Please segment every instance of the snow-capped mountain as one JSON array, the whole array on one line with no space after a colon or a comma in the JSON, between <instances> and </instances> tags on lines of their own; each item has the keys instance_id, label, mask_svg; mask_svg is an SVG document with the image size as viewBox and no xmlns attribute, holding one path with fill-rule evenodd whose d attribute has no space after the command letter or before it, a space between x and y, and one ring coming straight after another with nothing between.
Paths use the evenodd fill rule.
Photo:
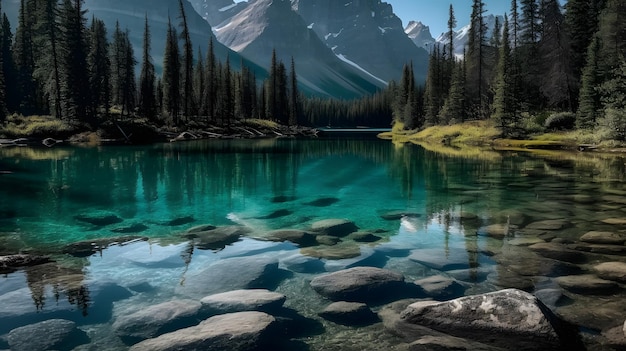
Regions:
<instances>
[{"instance_id":1,"label":"snow-capped mountain","mask_svg":"<svg viewBox=\"0 0 626 351\"><path fill-rule=\"evenodd\" d=\"M293 11L289 0L252 0L235 15L213 29L219 41L242 55L259 64L268 67L271 61L272 51L276 50L277 57L287 65L293 56L300 83L311 92L319 94L340 97L354 97L375 91L386 83L338 59L324 44L297 13Z\"/></svg>"},{"instance_id":2,"label":"snow-capped mountain","mask_svg":"<svg viewBox=\"0 0 626 351\"><path fill-rule=\"evenodd\" d=\"M416 78L419 82L425 78L428 59L427 51L414 45L404 32L401 20L394 13L391 5L380 0L291 0L293 9L299 13L307 24L333 52L338 57L344 61L374 76L383 81L400 80L403 65L411 61L414 65Z\"/></svg>"},{"instance_id":3,"label":"snow-capped mountain","mask_svg":"<svg viewBox=\"0 0 626 351\"><path fill-rule=\"evenodd\" d=\"M456 31L453 40L455 55L460 58L463 57L463 53L465 48L468 43L469 39L469 34L470 26L469 24ZM491 14L484 17L485 24L487 25L487 38L491 38L495 27L496 17L502 26L503 20L504 22L504 17L500 15L496 16ZM450 43L447 37L447 33L443 33L434 40L443 45Z\"/></svg>"},{"instance_id":4,"label":"snow-capped mountain","mask_svg":"<svg viewBox=\"0 0 626 351\"><path fill-rule=\"evenodd\" d=\"M410 21L406 28L405 27L405 32L412 41L419 47L423 48L429 52L436 40L433 37L428 26L418 21Z\"/></svg>"},{"instance_id":5,"label":"snow-capped mountain","mask_svg":"<svg viewBox=\"0 0 626 351\"><path fill-rule=\"evenodd\" d=\"M241 2L237 3L232 0L189 0L189 1L197 12L214 27L218 27L224 22L243 10L247 4L246 2Z\"/></svg>"}]
</instances>

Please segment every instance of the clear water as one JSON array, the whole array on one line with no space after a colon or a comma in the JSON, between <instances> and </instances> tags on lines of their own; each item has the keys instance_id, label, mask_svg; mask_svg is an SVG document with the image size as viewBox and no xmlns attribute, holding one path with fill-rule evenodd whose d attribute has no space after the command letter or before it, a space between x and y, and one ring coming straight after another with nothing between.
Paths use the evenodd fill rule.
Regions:
<instances>
[{"instance_id":1,"label":"clear water","mask_svg":"<svg viewBox=\"0 0 626 351\"><path fill-rule=\"evenodd\" d=\"M321 257L325 272L358 265L374 265L403 273L408 281L439 274L463 280L470 295L515 286L531 292L557 286L555 274L534 273L532 261L539 258L518 239L542 239L574 244L589 230L625 231L626 227L601 222L606 218L626 218L625 159L621 157L562 153L531 155L520 152L434 152L415 145L399 146L375 139L342 137L305 140L286 139L205 141L139 146L73 147L46 149L0 148L0 256L20 252L50 254L55 263L23 269L0 277L0 335L20 326L52 318L73 319L89 336L92 342L77 349L128 349L111 331L117 315L179 297L186 278L223 259L238 257L271 257L283 261L300 255ZM316 273L291 273L271 288L287 295L286 306L323 325L324 332L294 337L304 349L329 350L395 349L401 343L379 324L363 328L351 328L324 321L316 315L328 303L307 285ZM332 218L350 219L364 231L375 231L382 239L373 243L358 243L346 238L338 245L307 248L265 240L267 231L291 228L306 229L315 221ZM621 284L620 291L601 296L566 293L570 301L553 309L586 327L603 329L626 320L626 295ZM250 229L250 234L220 250L200 250L178 234L198 224L242 225ZM65 246L80 241L111 238L112 243L129 234L149 238L110 246L92 255L69 255ZM588 254L580 272L593 272L592 266L604 261L626 261L624 251ZM565 219L565 228L540 233L523 231L527 224L548 219ZM407 259L412 250L420 250L453 265L439 269ZM475 234L491 223L512 226L504 239ZM396 210L421 214L417 219L385 220L380 215ZM115 216L117 224L95 225L78 219ZM136 233L120 233L113 230L141 224ZM583 311L597 307L593 315Z\"/></svg>"}]
</instances>

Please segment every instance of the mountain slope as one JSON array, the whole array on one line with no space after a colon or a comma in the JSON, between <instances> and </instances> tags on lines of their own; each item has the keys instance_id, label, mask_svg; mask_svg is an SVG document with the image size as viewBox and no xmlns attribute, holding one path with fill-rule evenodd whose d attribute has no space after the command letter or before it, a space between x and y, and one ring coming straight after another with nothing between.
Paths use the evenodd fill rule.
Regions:
<instances>
[{"instance_id":1,"label":"mountain slope","mask_svg":"<svg viewBox=\"0 0 626 351\"><path fill-rule=\"evenodd\" d=\"M219 41L253 61L263 65L270 65L272 50L276 50L277 58L282 61L288 66L292 56L295 60L297 73L301 84L310 92L321 95L348 98L356 97L376 91L380 87L384 86L385 82L376 79L358 69L339 60L307 26L300 16L291 9L291 4L289 0L251 0L241 11L214 29Z\"/></svg>"},{"instance_id":2,"label":"mountain slope","mask_svg":"<svg viewBox=\"0 0 626 351\"><path fill-rule=\"evenodd\" d=\"M418 21L410 21L406 28L405 27L405 32L412 41L419 47L423 48L429 52L433 45L436 42L431 33L429 27Z\"/></svg>"},{"instance_id":3,"label":"mountain slope","mask_svg":"<svg viewBox=\"0 0 626 351\"><path fill-rule=\"evenodd\" d=\"M314 30L324 42L338 57L349 61L375 76L385 81L400 79L403 65L411 61L414 63L416 80L421 81L425 79L428 62L428 54L426 50L416 47L407 36L400 20L393 12L392 6L379 0L292 0L292 6L304 19L310 28Z\"/></svg>"},{"instance_id":4,"label":"mountain slope","mask_svg":"<svg viewBox=\"0 0 626 351\"><path fill-rule=\"evenodd\" d=\"M242 2L236 3L232 0L189 0L189 1L197 12L213 26L218 26L241 11L247 6L247 2Z\"/></svg>"}]
</instances>

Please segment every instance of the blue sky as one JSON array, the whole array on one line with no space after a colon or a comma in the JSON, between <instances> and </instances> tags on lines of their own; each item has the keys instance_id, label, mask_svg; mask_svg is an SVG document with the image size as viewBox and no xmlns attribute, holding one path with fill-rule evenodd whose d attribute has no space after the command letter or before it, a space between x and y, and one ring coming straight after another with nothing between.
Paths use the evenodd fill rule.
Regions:
<instances>
[{"instance_id":1,"label":"blue sky","mask_svg":"<svg viewBox=\"0 0 626 351\"><path fill-rule=\"evenodd\" d=\"M397 16L401 18L405 27L412 20L420 21L430 27L432 36L436 37L447 30L447 23L449 16L449 5L453 5L458 29L468 24L471 12L472 0L384 0L393 6L394 12ZM507 0L483 0L488 14L502 15L509 12L511 1Z\"/></svg>"}]
</instances>

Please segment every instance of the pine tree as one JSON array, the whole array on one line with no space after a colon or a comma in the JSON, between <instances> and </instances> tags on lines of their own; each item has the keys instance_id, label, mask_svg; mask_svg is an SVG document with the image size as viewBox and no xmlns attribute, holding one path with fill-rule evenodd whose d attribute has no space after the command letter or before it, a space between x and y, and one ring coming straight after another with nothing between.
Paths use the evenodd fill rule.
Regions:
<instances>
[{"instance_id":1,"label":"pine tree","mask_svg":"<svg viewBox=\"0 0 626 351\"><path fill-rule=\"evenodd\" d=\"M140 77L139 80L139 107L138 111L140 115L154 121L156 115L156 108L155 83L156 77L154 64L152 63L151 50L151 35L147 15L146 15L145 20L143 42L143 54Z\"/></svg>"},{"instance_id":2,"label":"pine tree","mask_svg":"<svg viewBox=\"0 0 626 351\"><path fill-rule=\"evenodd\" d=\"M16 87L19 92L19 109L22 114L28 115L32 114L37 110L36 105L36 85L33 77L33 73L35 69L32 35L32 20L29 16L30 10L28 7L26 0L21 0L20 4L18 25L15 35L15 40L13 48L13 57L17 71L17 81L18 85Z\"/></svg>"},{"instance_id":3,"label":"pine tree","mask_svg":"<svg viewBox=\"0 0 626 351\"><path fill-rule=\"evenodd\" d=\"M123 34L122 49L122 53L121 82L121 96L122 116L124 116L125 112L130 115L136 106L136 91L137 91L135 75L135 67L137 63L135 59L134 50L130 40L130 35L128 29Z\"/></svg>"},{"instance_id":4,"label":"pine tree","mask_svg":"<svg viewBox=\"0 0 626 351\"><path fill-rule=\"evenodd\" d=\"M508 19L505 15L504 19L502 43L500 47L495 89L495 93L493 107L494 112L493 117L499 127L505 136L515 136L515 132L520 128L519 121L513 94L513 81L511 78L511 56Z\"/></svg>"},{"instance_id":5,"label":"pine tree","mask_svg":"<svg viewBox=\"0 0 626 351\"><path fill-rule=\"evenodd\" d=\"M295 125L299 124L299 117L300 105L298 87L297 82L297 78L294 59L292 55L291 60L290 72L289 76L290 82L289 92L290 96L289 103L289 112L288 125Z\"/></svg>"},{"instance_id":6,"label":"pine tree","mask_svg":"<svg viewBox=\"0 0 626 351\"><path fill-rule=\"evenodd\" d=\"M186 15L183 4L183 0L179 0L179 4L181 33L181 39L183 40L182 65L181 67L182 71L182 102L183 116L187 119L194 105L193 96L193 48L188 27Z\"/></svg>"},{"instance_id":7,"label":"pine tree","mask_svg":"<svg viewBox=\"0 0 626 351\"><path fill-rule=\"evenodd\" d=\"M53 116L59 118L62 116L61 103L61 74L59 64L59 30L57 21L58 5L56 1L40 0L37 9L37 21L34 28L34 34L33 43L38 52L35 56L35 69L33 73L34 79L40 83L42 96L48 106L47 108Z\"/></svg>"},{"instance_id":8,"label":"pine tree","mask_svg":"<svg viewBox=\"0 0 626 351\"><path fill-rule=\"evenodd\" d=\"M278 63L276 55L276 51L277 50L273 49L271 59L269 76L267 81L266 94L266 117L271 120L276 121L278 113L277 110L277 106L278 102L277 98L278 74Z\"/></svg>"},{"instance_id":9,"label":"pine tree","mask_svg":"<svg viewBox=\"0 0 626 351\"><path fill-rule=\"evenodd\" d=\"M447 50L448 52L448 58L451 62L453 68L455 60L454 49L454 41L455 33L454 29L457 25L457 21L454 12L453 6L454 5L450 4L449 11L449 17L447 25L448 25L448 31L446 35L448 42Z\"/></svg>"},{"instance_id":10,"label":"pine tree","mask_svg":"<svg viewBox=\"0 0 626 351\"><path fill-rule=\"evenodd\" d=\"M6 87L18 87L17 78L17 70L13 59L12 48L13 36L11 30L11 26L6 13L3 14L1 48L3 60L2 65L2 69ZM9 113L18 112L20 99L20 93L18 89L7 89L5 94L6 104L6 108Z\"/></svg>"},{"instance_id":11,"label":"pine tree","mask_svg":"<svg viewBox=\"0 0 626 351\"><path fill-rule=\"evenodd\" d=\"M90 50L88 55L89 81L91 92L90 103L91 101L91 114L94 118L98 116L98 111L101 107L104 111L105 117L108 117L108 112L110 105L110 63L108 55L109 47L107 39L107 35L105 25L103 21L93 17L90 33Z\"/></svg>"},{"instance_id":12,"label":"pine tree","mask_svg":"<svg viewBox=\"0 0 626 351\"><path fill-rule=\"evenodd\" d=\"M485 72L486 52L485 48L487 27L483 16L486 11L485 6L482 0L474 0L472 8L471 20L469 33L467 59L466 57L468 67L467 78L467 91L470 96L471 101L475 108L478 118L482 118L486 117L486 77Z\"/></svg>"},{"instance_id":13,"label":"pine tree","mask_svg":"<svg viewBox=\"0 0 626 351\"><path fill-rule=\"evenodd\" d=\"M4 60L3 57L3 53L0 49L0 124L3 123L6 118L7 111L6 106L6 89L4 76L4 72L2 68ZM2 47L3 33L2 27L0 27L0 48ZM0 16L2 13L1 2L0 4Z\"/></svg>"},{"instance_id":14,"label":"pine tree","mask_svg":"<svg viewBox=\"0 0 626 351\"><path fill-rule=\"evenodd\" d=\"M579 93L579 107L576 116L576 128L589 130L595 128L600 107L600 99L599 94L596 90L600 79L599 75L598 56L600 48L600 41L598 37L594 37L588 48L586 56L586 64L582 71L581 86Z\"/></svg>"},{"instance_id":15,"label":"pine tree","mask_svg":"<svg viewBox=\"0 0 626 351\"><path fill-rule=\"evenodd\" d=\"M201 104L202 108L201 114L205 115L208 121L215 118L215 109L217 97L217 74L216 59L214 51L213 37L211 37L209 41L207 54L205 71L206 71L205 83L206 87L203 94L203 99Z\"/></svg>"},{"instance_id":16,"label":"pine tree","mask_svg":"<svg viewBox=\"0 0 626 351\"><path fill-rule=\"evenodd\" d=\"M465 102L465 80L463 66L463 62L455 63L455 68L453 72L451 87L448 96L445 101L439 116L439 119L442 124L450 124L461 123L466 119Z\"/></svg>"},{"instance_id":17,"label":"pine tree","mask_svg":"<svg viewBox=\"0 0 626 351\"><path fill-rule=\"evenodd\" d=\"M589 45L594 35L598 29L598 17L599 13L597 1L581 0L568 0L566 7L565 22L571 41L570 55L571 59L573 72L577 78L581 75L585 62L585 54Z\"/></svg>"},{"instance_id":18,"label":"pine tree","mask_svg":"<svg viewBox=\"0 0 626 351\"><path fill-rule=\"evenodd\" d=\"M163 67L163 76L162 80L163 88L163 100L164 110L171 116L172 120L175 125L179 125L180 101L180 57L176 29L171 25L171 21L168 21L168 28L166 40Z\"/></svg>"},{"instance_id":19,"label":"pine tree","mask_svg":"<svg viewBox=\"0 0 626 351\"><path fill-rule=\"evenodd\" d=\"M220 108L222 116L222 125L230 126L233 121L234 117L234 97L232 79L232 75L229 56L227 56L226 62L222 74L221 95Z\"/></svg>"},{"instance_id":20,"label":"pine tree","mask_svg":"<svg viewBox=\"0 0 626 351\"><path fill-rule=\"evenodd\" d=\"M61 8L60 19L61 37L60 43L62 44L60 65L63 71L62 90L62 105L65 115L70 119L85 121L87 114L89 104L90 89L89 84L89 76L87 68L87 49L86 20L84 16L86 12L83 8L83 0L64 0Z\"/></svg>"},{"instance_id":21,"label":"pine tree","mask_svg":"<svg viewBox=\"0 0 626 351\"><path fill-rule=\"evenodd\" d=\"M600 63L600 68L604 73L607 79L609 79L612 71L620 66L621 61L626 55L626 19L626 2L621 0L607 0L606 6L601 13L600 18L598 34L601 44L599 53Z\"/></svg>"},{"instance_id":22,"label":"pine tree","mask_svg":"<svg viewBox=\"0 0 626 351\"><path fill-rule=\"evenodd\" d=\"M206 75L205 64L202 52L198 47L198 58L194 70L193 82L194 82L193 90L194 100L196 103L194 106L193 114L197 116L202 116L202 108L204 104L204 94L206 90Z\"/></svg>"},{"instance_id":23,"label":"pine tree","mask_svg":"<svg viewBox=\"0 0 626 351\"><path fill-rule=\"evenodd\" d=\"M569 37L564 27L564 17L560 10L560 6L557 0L543 0L541 15L542 35L538 45L538 52L540 65L539 86L540 91L547 102L547 106L551 108L557 108L563 110L573 110L575 106L577 82L571 64Z\"/></svg>"},{"instance_id":24,"label":"pine tree","mask_svg":"<svg viewBox=\"0 0 626 351\"><path fill-rule=\"evenodd\" d=\"M119 21L116 21L115 27L112 38L112 42L110 56L111 67L112 103L115 105L121 105L123 98L122 94L123 76L124 52L124 34L120 27Z\"/></svg>"}]
</instances>

